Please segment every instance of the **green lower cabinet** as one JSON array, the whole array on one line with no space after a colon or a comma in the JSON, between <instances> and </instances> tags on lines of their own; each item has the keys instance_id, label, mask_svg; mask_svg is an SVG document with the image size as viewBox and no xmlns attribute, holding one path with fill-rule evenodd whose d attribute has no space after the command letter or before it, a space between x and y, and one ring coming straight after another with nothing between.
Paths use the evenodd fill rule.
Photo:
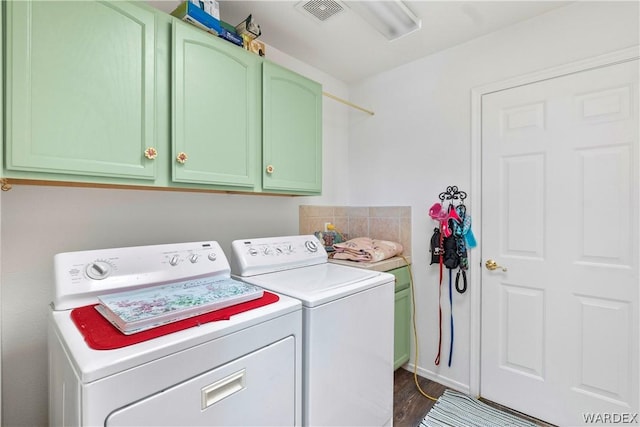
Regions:
<instances>
[{"instance_id":1,"label":"green lower cabinet","mask_svg":"<svg viewBox=\"0 0 640 427\"><path fill-rule=\"evenodd\" d=\"M10 1L3 4L6 8L5 46L6 74L6 114L5 165L10 177L15 170L20 178L20 171L84 176L126 178L147 186L156 179L156 161L144 157L145 150L155 145L155 12L124 2L65 1Z\"/></svg>"},{"instance_id":2,"label":"green lower cabinet","mask_svg":"<svg viewBox=\"0 0 640 427\"><path fill-rule=\"evenodd\" d=\"M411 301L410 276L408 267L407 266L388 271L396 276L395 291L394 328L394 369L397 369L408 361L410 356L410 332L411 328L410 323L412 306Z\"/></svg>"},{"instance_id":3,"label":"green lower cabinet","mask_svg":"<svg viewBox=\"0 0 640 427\"><path fill-rule=\"evenodd\" d=\"M320 194L322 186L322 86L315 82L277 65L265 61L263 65L263 121L262 125L263 153L262 187L266 191L288 192L302 194Z\"/></svg>"}]
</instances>

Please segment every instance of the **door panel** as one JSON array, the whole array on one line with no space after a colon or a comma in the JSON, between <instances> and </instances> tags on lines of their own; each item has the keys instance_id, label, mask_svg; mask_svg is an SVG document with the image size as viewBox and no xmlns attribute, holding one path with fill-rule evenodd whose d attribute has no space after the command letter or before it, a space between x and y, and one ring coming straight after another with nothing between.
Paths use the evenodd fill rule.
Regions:
<instances>
[{"instance_id":1,"label":"door panel","mask_svg":"<svg viewBox=\"0 0 640 427\"><path fill-rule=\"evenodd\" d=\"M503 310L501 314L503 318L501 336L501 352L500 359L503 366L528 376L542 378L544 374L544 360L543 356L544 340L544 293L538 289L534 289L521 286L503 285L501 288L500 303ZM526 341L522 342L521 337L529 337Z\"/></svg>"},{"instance_id":2,"label":"door panel","mask_svg":"<svg viewBox=\"0 0 640 427\"><path fill-rule=\"evenodd\" d=\"M500 167L503 199L502 215L507 223L504 229L503 238L501 242L501 252L508 255L540 259L544 258L544 232L543 234L545 208L544 203L544 180L545 158L540 154L526 154L521 156L510 156L502 159ZM524 187L528 191L521 191Z\"/></svg>"},{"instance_id":3,"label":"door panel","mask_svg":"<svg viewBox=\"0 0 640 427\"><path fill-rule=\"evenodd\" d=\"M614 399L618 405L623 405L630 399L630 362L629 358L631 329L630 303L610 300L602 298L578 297L578 301L580 305L582 329L580 333L582 359L578 361L580 366L579 381L575 386L576 391L597 396L604 399ZM601 369L605 365L609 369Z\"/></svg>"},{"instance_id":4,"label":"door panel","mask_svg":"<svg viewBox=\"0 0 640 427\"><path fill-rule=\"evenodd\" d=\"M638 212L638 61L630 61L488 94L482 98L482 251L484 259L492 258L507 269L482 270L481 394L486 398L558 425L582 425L587 413L638 413L638 258L639 217Z\"/></svg>"},{"instance_id":5,"label":"door panel","mask_svg":"<svg viewBox=\"0 0 640 427\"><path fill-rule=\"evenodd\" d=\"M583 149L577 151L577 157L580 189L579 202L585 208L577 218L581 230L577 258L583 264L593 263L611 267L615 265L630 267L632 248L632 240L629 231L631 227L630 204L631 150L629 145ZM605 225L600 221L607 217L607 223L612 223L613 227ZM606 199L602 201L602 195L606 195Z\"/></svg>"}]
</instances>

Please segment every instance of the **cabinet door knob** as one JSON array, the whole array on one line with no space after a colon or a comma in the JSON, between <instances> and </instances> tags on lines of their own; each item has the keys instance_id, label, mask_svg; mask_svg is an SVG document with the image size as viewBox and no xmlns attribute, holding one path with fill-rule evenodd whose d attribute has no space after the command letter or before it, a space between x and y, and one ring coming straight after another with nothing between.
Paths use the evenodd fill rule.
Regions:
<instances>
[{"instance_id":1,"label":"cabinet door knob","mask_svg":"<svg viewBox=\"0 0 640 427\"><path fill-rule=\"evenodd\" d=\"M274 167L272 165L268 165L266 168L266 173L271 174L274 172Z\"/></svg>"},{"instance_id":2,"label":"cabinet door knob","mask_svg":"<svg viewBox=\"0 0 640 427\"><path fill-rule=\"evenodd\" d=\"M0 178L0 189L3 191L8 191L12 189L12 185L10 184L6 178Z\"/></svg>"},{"instance_id":3,"label":"cabinet door knob","mask_svg":"<svg viewBox=\"0 0 640 427\"><path fill-rule=\"evenodd\" d=\"M188 157L186 153L182 152L181 152L177 155L176 159L178 163L183 164L187 161Z\"/></svg>"},{"instance_id":4,"label":"cabinet door knob","mask_svg":"<svg viewBox=\"0 0 640 427\"><path fill-rule=\"evenodd\" d=\"M156 158L158 154L157 150L153 147L148 147L144 152L145 157L148 159L152 160L156 159Z\"/></svg>"}]
</instances>

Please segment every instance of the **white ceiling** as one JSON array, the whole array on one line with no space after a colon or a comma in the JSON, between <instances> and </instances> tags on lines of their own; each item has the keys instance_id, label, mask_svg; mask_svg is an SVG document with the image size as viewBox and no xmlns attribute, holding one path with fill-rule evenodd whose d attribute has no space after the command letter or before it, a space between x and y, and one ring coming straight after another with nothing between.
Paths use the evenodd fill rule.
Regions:
<instances>
[{"instance_id":1,"label":"white ceiling","mask_svg":"<svg viewBox=\"0 0 640 427\"><path fill-rule=\"evenodd\" d=\"M456 1L452 0L430 1L407 1L403 2L422 20L422 29L397 40L390 42L352 11L348 8L323 22L295 7L299 3L304 3L309 0L263 0L255 1L233 0L221 0L220 5L221 19L235 26L250 14L263 31L260 40L348 84L448 48L571 3L567 1ZM147 0L151 5L170 13L181 2L177 0ZM350 1L342 1L347 7Z\"/></svg>"}]
</instances>

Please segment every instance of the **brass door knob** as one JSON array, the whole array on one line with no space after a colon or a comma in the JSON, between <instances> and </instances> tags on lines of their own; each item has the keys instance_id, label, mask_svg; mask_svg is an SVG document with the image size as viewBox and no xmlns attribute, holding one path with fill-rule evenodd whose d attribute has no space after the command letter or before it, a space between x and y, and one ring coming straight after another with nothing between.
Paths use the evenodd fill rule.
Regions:
<instances>
[{"instance_id":1,"label":"brass door knob","mask_svg":"<svg viewBox=\"0 0 640 427\"><path fill-rule=\"evenodd\" d=\"M504 272L508 271L507 270L507 268L499 265L497 263L495 260L490 259L486 261L485 266L488 270L492 271L497 269L501 269Z\"/></svg>"}]
</instances>

